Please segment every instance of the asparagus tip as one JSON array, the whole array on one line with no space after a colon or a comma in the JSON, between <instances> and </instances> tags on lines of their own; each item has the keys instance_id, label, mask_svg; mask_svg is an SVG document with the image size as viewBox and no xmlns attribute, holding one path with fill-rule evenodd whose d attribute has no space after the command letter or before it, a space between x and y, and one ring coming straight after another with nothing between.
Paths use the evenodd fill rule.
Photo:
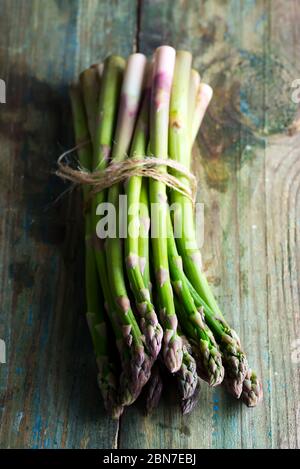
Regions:
<instances>
[{"instance_id":1,"label":"asparagus tip","mask_svg":"<svg viewBox=\"0 0 300 469\"><path fill-rule=\"evenodd\" d=\"M179 371L182 363L183 354L182 343L182 339L172 330L166 330L164 336L164 350L163 352L165 365L169 370L172 373ZM170 331L172 334L171 336Z\"/></svg>"},{"instance_id":2,"label":"asparagus tip","mask_svg":"<svg viewBox=\"0 0 300 469\"><path fill-rule=\"evenodd\" d=\"M146 413L149 414L157 407L162 393L163 385L162 379L160 373L158 365L157 365L152 368L152 371L150 379L148 383L146 403Z\"/></svg>"},{"instance_id":3,"label":"asparagus tip","mask_svg":"<svg viewBox=\"0 0 300 469\"><path fill-rule=\"evenodd\" d=\"M108 414L114 419L118 419L122 415L123 411L123 406L119 403L119 399L117 394L115 378L111 372L105 377L100 371L97 376L97 381L103 398L104 406Z\"/></svg>"},{"instance_id":4,"label":"asparagus tip","mask_svg":"<svg viewBox=\"0 0 300 469\"><path fill-rule=\"evenodd\" d=\"M158 321L156 314L152 311L151 317L146 319L144 317L140 322L141 330L145 338L145 343L151 357L155 360L158 355L160 351L163 337L163 330L161 326Z\"/></svg>"},{"instance_id":5,"label":"asparagus tip","mask_svg":"<svg viewBox=\"0 0 300 469\"><path fill-rule=\"evenodd\" d=\"M231 395L237 399L239 399L241 396L243 388L243 381L235 379L236 378L227 378L225 375L224 383L227 390Z\"/></svg>"},{"instance_id":6,"label":"asparagus tip","mask_svg":"<svg viewBox=\"0 0 300 469\"><path fill-rule=\"evenodd\" d=\"M215 346L209 346L205 340L201 340L201 346L200 350L197 350L197 359L198 371L201 378L208 382L209 386L213 387L217 386L221 384L224 378L224 368L222 363L222 359L220 351Z\"/></svg>"},{"instance_id":7,"label":"asparagus tip","mask_svg":"<svg viewBox=\"0 0 300 469\"><path fill-rule=\"evenodd\" d=\"M262 401L263 397L263 389L261 383L257 377L256 373L249 369L247 373L246 377L243 383L243 386L241 396L242 401L249 407L254 407L258 405Z\"/></svg>"},{"instance_id":8,"label":"asparagus tip","mask_svg":"<svg viewBox=\"0 0 300 469\"><path fill-rule=\"evenodd\" d=\"M198 382L197 367L196 362L194 358L184 343L184 350L182 364L179 371L177 373L177 379L179 390L180 395L183 400L190 398L194 393L196 389Z\"/></svg>"},{"instance_id":9,"label":"asparagus tip","mask_svg":"<svg viewBox=\"0 0 300 469\"><path fill-rule=\"evenodd\" d=\"M197 385L193 394L188 398L181 401L181 406L182 414L185 415L191 412L195 407L199 400L200 394L200 380L198 377L198 380Z\"/></svg>"},{"instance_id":10,"label":"asparagus tip","mask_svg":"<svg viewBox=\"0 0 300 469\"><path fill-rule=\"evenodd\" d=\"M247 374L248 370L248 364L247 359L243 351L240 349L239 344L236 340L234 340L230 343L223 349L223 353L225 370L225 377L224 382L228 392L238 399L240 398L243 388L243 383ZM231 340L235 338L232 336Z\"/></svg>"}]
</instances>

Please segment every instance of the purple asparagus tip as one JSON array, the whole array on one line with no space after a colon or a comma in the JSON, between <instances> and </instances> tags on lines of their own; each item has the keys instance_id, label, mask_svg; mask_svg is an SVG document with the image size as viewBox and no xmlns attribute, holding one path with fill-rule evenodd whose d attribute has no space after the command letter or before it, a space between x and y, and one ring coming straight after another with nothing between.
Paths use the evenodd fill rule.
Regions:
<instances>
[{"instance_id":1,"label":"purple asparagus tip","mask_svg":"<svg viewBox=\"0 0 300 469\"><path fill-rule=\"evenodd\" d=\"M127 406L132 404L138 397L143 387L149 379L151 374L151 368L153 364L153 359L146 354L143 346L137 346L131 353L131 359L127 362L123 362L123 371L120 379L121 389L121 402L123 406Z\"/></svg>"},{"instance_id":2,"label":"purple asparagus tip","mask_svg":"<svg viewBox=\"0 0 300 469\"><path fill-rule=\"evenodd\" d=\"M153 311L146 317L141 319L140 324L141 330L145 338L145 343L148 351L151 356L155 361L161 349L163 336L163 330L161 326L158 321L156 313Z\"/></svg>"},{"instance_id":3,"label":"purple asparagus tip","mask_svg":"<svg viewBox=\"0 0 300 469\"><path fill-rule=\"evenodd\" d=\"M164 360L166 366L171 373L175 373L180 369L182 362L183 354L182 345L182 341L180 337L171 329L166 329L164 336L164 348L163 352Z\"/></svg>"},{"instance_id":4,"label":"purple asparagus tip","mask_svg":"<svg viewBox=\"0 0 300 469\"><path fill-rule=\"evenodd\" d=\"M230 354L228 355L224 354L225 376L224 383L226 388L231 395L238 399L240 398L242 393L243 387L243 383L248 372L248 365L246 357L243 353L240 353L235 356Z\"/></svg>"},{"instance_id":5,"label":"purple asparagus tip","mask_svg":"<svg viewBox=\"0 0 300 469\"><path fill-rule=\"evenodd\" d=\"M261 384L259 380L256 375L256 373L249 369L243 384L241 396L242 401L249 407L254 407L258 405L262 401L263 397L263 389Z\"/></svg>"},{"instance_id":6,"label":"purple asparagus tip","mask_svg":"<svg viewBox=\"0 0 300 469\"><path fill-rule=\"evenodd\" d=\"M197 404L199 400L200 394L200 378L198 378L198 380L197 385L193 394L188 398L181 401L181 408L183 415L185 415L189 413L194 409Z\"/></svg>"},{"instance_id":7,"label":"purple asparagus tip","mask_svg":"<svg viewBox=\"0 0 300 469\"><path fill-rule=\"evenodd\" d=\"M177 381L179 389L179 393L182 399L185 400L191 397L194 393L196 389L198 382L197 367L196 362L189 350L191 348L186 346L186 339L182 342L184 343L183 350L184 350L182 364L179 371L176 373Z\"/></svg>"},{"instance_id":8,"label":"purple asparagus tip","mask_svg":"<svg viewBox=\"0 0 300 469\"><path fill-rule=\"evenodd\" d=\"M151 372L151 376L147 387L146 410L147 414L151 413L158 405L159 402L161 397L163 386L162 378L160 372L159 365L155 364L152 369Z\"/></svg>"},{"instance_id":9,"label":"purple asparagus tip","mask_svg":"<svg viewBox=\"0 0 300 469\"><path fill-rule=\"evenodd\" d=\"M124 409L122 405L120 404L119 400L119 396L117 390L115 376L111 373L105 376L99 372L97 376L98 385L101 391L105 408L108 414L114 419L118 419L122 414Z\"/></svg>"},{"instance_id":10,"label":"purple asparagus tip","mask_svg":"<svg viewBox=\"0 0 300 469\"><path fill-rule=\"evenodd\" d=\"M206 381L209 385L213 387L217 386L221 384L224 378L224 369L222 361L222 357L220 352L217 347L210 346L206 340L201 340L199 349L196 353L197 363L198 372L201 378Z\"/></svg>"}]
</instances>

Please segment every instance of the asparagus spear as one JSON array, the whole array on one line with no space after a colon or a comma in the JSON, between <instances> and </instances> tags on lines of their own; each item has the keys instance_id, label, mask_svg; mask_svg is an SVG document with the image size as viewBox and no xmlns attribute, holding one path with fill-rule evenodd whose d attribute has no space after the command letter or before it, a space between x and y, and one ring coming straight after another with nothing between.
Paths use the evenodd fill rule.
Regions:
<instances>
[{"instance_id":1,"label":"asparagus spear","mask_svg":"<svg viewBox=\"0 0 300 469\"><path fill-rule=\"evenodd\" d=\"M191 132L191 144L192 146L198 132L207 108L212 96L213 92L210 86L202 82L199 86L196 102L193 114L193 121L190 126ZM248 370L243 385L243 389L241 397L244 402L249 406L255 406L262 400L263 394L261 385L254 371ZM231 387L235 388L235 385L232 386L230 380L226 379L227 387L235 397L238 397L240 390L240 386L238 386L238 392L232 392Z\"/></svg>"},{"instance_id":2,"label":"asparagus spear","mask_svg":"<svg viewBox=\"0 0 300 469\"><path fill-rule=\"evenodd\" d=\"M150 293L150 299L152 296L152 285L150 275L150 268L149 255L150 251L149 238L150 218L149 214L148 183L147 179L143 177L142 182L140 196L139 226L139 236L138 245L140 264L140 268L142 275L144 284L148 289Z\"/></svg>"},{"instance_id":3,"label":"asparagus spear","mask_svg":"<svg viewBox=\"0 0 300 469\"><path fill-rule=\"evenodd\" d=\"M190 73L189 85L188 96L188 120L189 138L191 142L193 141L192 136L192 130L196 116L195 107L196 109L197 98L199 90L200 82L201 80L200 75L196 70L192 69Z\"/></svg>"},{"instance_id":4,"label":"asparagus spear","mask_svg":"<svg viewBox=\"0 0 300 469\"><path fill-rule=\"evenodd\" d=\"M100 79L102 75L103 71L103 65L101 64L97 67L92 67L83 71L79 77L81 88L81 90L85 108L88 129L92 144L94 144L95 140L96 122L97 111L100 89ZM92 161L89 169L92 169Z\"/></svg>"},{"instance_id":5,"label":"asparagus spear","mask_svg":"<svg viewBox=\"0 0 300 469\"><path fill-rule=\"evenodd\" d=\"M262 386L260 382L257 377L255 372L249 369L247 372L246 377L243 383L243 388L241 396L242 401L249 407L254 407L259 404L263 397L263 391Z\"/></svg>"},{"instance_id":6,"label":"asparagus spear","mask_svg":"<svg viewBox=\"0 0 300 469\"><path fill-rule=\"evenodd\" d=\"M188 105L189 89L191 70L191 53L183 51L178 51L176 57L176 63L172 91L170 109L169 150L170 157L179 162L187 168L190 169L190 150L191 144L188 126ZM194 213L192 204L187 198L175 191L171 191L171 200L175 207L174 214L174 223L183 231L181 236L176 236L176 241L179 253L182 257L184 264L184 268L193 284L193 279L197 277L196 273L201 269L201 258L197 248L195 230L193 221L194 217ZM184 184L189 185L189 181L178 173L177 176ZM195 108L190 111L195 117ZM203 296L202 289L199 293Z\"/></svg>"},{"instance_id":7,"label":"asparagus spear","mask_svg":"<svg viewBox=\"0 0 300 469\"><path fill-rule=\"evenodd\" d=\"M113 326L121 358L122 366L122 373L120 378L121 386L121 401L123 405L130 405L137 397L140 391L140 387L136 375L136 368L140 366L141 356L137 351L132 352L130 326L119 321L120 310L117 306L111 294L111 288L108 282L108 271L103 243L101 239L96 239L95 246L97 265L103 289L108 313ZM99 170L104 169L110 156L121 85L125 63L123 59L119 57L113 56L107 59L104 66L102 85L99 100L99 114L96 120L97 124L95 133L94 158L94 169ZM98 205L105 201L105 192L103 191L96 195L93 201L94 215ZM95 228L96 230L97 219L95 215Z\"/></svg>"},{"instance_id":8,"label":"asparagus spear","mask_svg":"<svg viewBox=\"0 0 300 469\"><path fill-rule=\"evenodd\" d=\"M116 56L110 56L104 61L103 73L98 103L97 102L96 125L92 132L93 136L93 171L99 171L104 170L107 166L108 161L110 156L120 93L125 66L125 62L123 58ZM106 277L106 263L103 242L101 238L95 236L95 246L96 258L100 279ZM97 230L97 225L99 221L97 215L97 207L101 205L105 200L106 196L106 191L101 191L94 196L92 202L92 210L95 234ZM96 68L92 67L93 73Z\"/></svg>"},{"instance_id":9,"label":"asparagus spear","mask_svg":"<svg viewBox=\"0 0 300 469\"><path fill-rule=\"evenodd\" d=\"M225 376L224 383L231 394L238 398L239 398L242 392L243 384L248 367L246 357L242 349L241 348L240 341L236 333L228 324L223 317L219 317L207 304L201 297L186 277L186 281L194 301L197 308L203 308L205 320L214 335L222 353L223 363L225 370Z\"/></svg>"},{"instance_id":10,"label":"asparagus spear","mask_svg":"<svg viewBox=\"0 0 300 469\"><path fill-rule=\"evenodd\" d=\"M181 325L187 334L189 339L193 341L194 347L194 351L196 355L199 374L204 379L212 386L218 385L223 381L224 375L224 370L221 355L213 334L204 321L202 316L202 307L198 310L195 304L183 271L182 260L178 254L172 228L170 213L167 218L168 232L168 247L169 263L173 285L180 302L177 308L177 313L179 317Z\"/></svg>"},{"instance_id":11,"label":"asparagus spear","mask_svg":"<svg viewBox=\"0 0 300 469\"><path fill-rule=\"evenodd\" d=\"M86 212L86 221L89 227L86 231L86 264L93 267L86 268L86 285L87 297L91 299L96 298L97 301L93 308L88 307L88 311L94 311L102 309L103 321L99 324L95 313L87 312L87 318L92 337L97 359L98 368L101 370L98 374L98 384L104 398L107 410L114 418L118 418L123 412L123 406L119 403L120 397L117 388L118 381L116 377L117 369L111 358L111 346L109 346L108 332L105 315L103 309L104 299L101 287L99 283L95 254L92 241L94 232L92 216L90 212ZM80 80L89 133L92 143L95 138L97 109L100 87L100 79L104 67L100 64L84 71L80 76ZM105 346L109 356L101 357L98 352L103 346ZM91 153L89 164L88 169L92 169L92 155ZM87 204L87 196L85 202Z\"/></svg>"},{"instance_id":12,"label":"asparagus spear","mask_svg":"<svg viewBox=\"0 0 300 469\"><path fill-rule=\"evenodd\" d=\"M101 96L96 96L97 85L100 77L103 73L103 65L94 65L88 70L82 73L80 77L85 105L87 113L89 131L94 145L94 161L96 160L97 169L105 167L110 151L110 147L109 143L112 137L113 127L116 113L117 103L116 99L120 86L124 63L123 59L118 57L112 57L107 59L105 80L103 80L103 92ZM103 290L105 294L105 307L111 321L122 360L122 371L120 377L120 383L118 400L120 401L119 407L123 409L122 405L129 405L136 399L135 390L132 385L133 381L131 377L131 358L123 343L124 339L119 325L107 279L104 252L98 250L100 243L95 243L98 260L98 266L103 274L101 277ZM100 202L104 200L104 192L96 195L94 202ZM103 331L105 338L101 340L108 340L107 331ZM98 377L99 384L101 387L101 373ZM94 239L92 231L90 239ZM100 151L95 150L100 147Z\"/></svg>"},{"instance_id":13,"label":"asparagus spear","mask_svg":"<svg viewBox=\"0 0 300 469\"><path fill-rule=\"evenodd\" d=\"M107 165L111 150L121 86L125 65L125 61L120 57L112 56L107 58L104 64L103 74L97 110L96 124L93 141L94 145L93 160L93 168L95 171L104 170ZM92 201L93 228L94 232L93 239L98 272L105 300L106 309L114 331L122 365L122 372L120 378L120 387L121 401L123 405L128 405L135 400L139 392L136 386L136 378L132 374L133 358L130 353L128 343L130 336L119 321L118 315L111 294L111 290L107 276L108 269L107 268L103 240L95 236L98 221L98 217L96 216L97 206L105 201L106 193L103 191L96 194Z\"/></svg>"},{"instance_id":14,"label":"asparagus spear","mask_svg":"<svg viewBox=\"0 0 300 469\"><path fill-rule=\"evenodd\" d=\"M181 408L183 415L185 415L189 413L194 409L197 404L199 400L200 394L200 378L198 378L196 387L194 392L189 398L181 400Z\"/></svg>"},{"instance_id":15,"label":"asparagus spear","mask_svg":"<svg viewBox=\"0 0 300 469\"><path fill-rule=\"evenodd\" d=\"M89 273L86 277L87 290L93 291L93 300L87 300L88 312L86 316L92 338L98 369L97 381L103 397L105 407L108 413L115 419L119 418L123 411L123 406L120 401L118 373L116 364L112 358L111 344L109 344L109 338L105 315L103 309L104 300L98 279L96 262L93 249L90 244L90 238L87 238L86 257L86 264L93 267L86 269ZM101 311L98 314L90 311ZM94 301L94 309L92 302ZM90 295L87 292L87 297Z\"/></svg>"},{"instance_id":16,"label":"asparagus spear","mask_svg":"<svg viewBox=\"0 0 300 469\"><path fill-rule=\"evenodd\" d=\"M134 176L129 179L126 189L128 208L128 230L127 237L125 241L125 258L129 282L134 295L137 309L140 315L140 327L145 337L146 344L150 354L155 359L160 351L162 338L163 334L161 325L159 323L150 297L149 282L144 283L141 267L145 269L148 256L148 253L144 253L142 258L139 257L139 245L140 219L139 215L140 209L140 198L142 181L142 177ZM148 110L149 88L146 88L141 110L139 114L131 148L131 152L130 156L136 158L144 158L148 136Z\"/></svg>"},{"instance_id":17,"label":"asparagus spear","mask_svg":"<svg viewBox=\"0 0 300 469\"><path fill-rule=\"evenodd\" d=\"M181 367L179 371L175 374L177 381L180 398L180 404L183 415L191 412L196 405L199 399L200 393L200 379L197 373L197 367L196 362L192 355L192 348L189 342L185 336L182 336L183 340L183 358ZM181 307L176 297L175 296L174 302L177 310Z\"/></svg>"},{"instance_id":18,"label":"asparagus spear","mask_svg":"<svg viewBox=\"0 0 300 469\"><path fill-rule=\"evenodd\" d=\"M191 53L183 51L178 51L176 57L176 64L173 83L170 108L169 150L171 158L179 162L188 169L190 168L190 140L189 131L187 127L188 119L188 104L189 82L191 70ZM194 216L192 203L183 195L175 191L171 191L171 197L172 203L176 204L176 211L173 213L177 223L183 230L182 236L176 239L179 252L183 259L185 271L187 272L190 279L201 295L209 305L212 295L201 269L201 259L199 251L197 247L194 223ZM188 180L183 176L178 173L177 177L188 186Z\"/></svg>"},{"instance_id":19,"label":"asparagus spear","mask_svg":"<svg viewBox=\"0 0 300 469\"><path fill-rule=\"evenodd\" d=\"M178 249L183 261L184 269L189 280L197 292L213 312L213 316L226 323L218 306L202 270L201 255L197 245L192 202L183 195L175 191L171 191L171 200L175 204L174 219L178 225L183 229L183 235L176 238L176 242ZM186 127L187 119L187 112L188 92L186 84L190 71L190 55L188 52L180 51L177 56L172 93L170 111L171 120L170 129L170 143L169 147L170 157L184 165L189 169L191 156L188 131ZM224 365L226 369L226 382L231 392L238 397L241 393L242 389L242 383L245 377L247 369L247 362L245 356L241 351L239 341L235 332L232 338L227 333L222 335L223 339L230 338L230 343L232 347L236 346L229 355L224 354ZM184 184L188 184L187 179L179 174L178 177ZM227 344L226 351L227 353L230 345ZM211 327L207 319L208 327Z\"/></svg>"},{"instance_id":20,"label":"asparagus spear","mask_svg":"<svg viewBox=\"0 0 300 469\"><path fill-rule=\"evenodd\" d=\"M222 355L228 358L225 364L226 374L224 382L229 390L235 397L239 397L245 368L247 368L247 363L245 355L241 348L239 339L235 331L232 330L226 322L222 314L221 317L221 322L225 332L231 339L225 338L222 349L227 349ZM212 97L213 92L210 86L204 83L200 83L196 99L193 115L193 123L191 127L191 133L190 137L192 146L198 132L207 108ZM210 309L210 316L214 315L213 309L207 307L205 302L198 301L198 305L204 307L204 311L207 319L208 309ZM235 354L239 364L233 374L232 369L237 362L235 358ZM191 293L196 293L194 289L190 284ZM200 265L201 263L201 256L200 251L198 251L199 255ZM233 340L233 346L231 349L230 344L231 340ZM197 298L201 300L200 295L196 295ZM218 322L219 318L217 313L216 318ZM215 337L220 337L220 332ZM227 348L225 347L226 342L228 342Z\"/></svg>"},{"instance_id":21,"label":"asparagus spear","mask_svg":"<svg viewBox=\"0 0 300 469\"><path fill-rule=\"evenodd\" d=\"M204 83L200 83L198 89L196 97L195 105L193 113L193 121L190 127L190 139L191 145L193 145L204 117L205 113L210 102L212 98L213 92L212 88L208 84Z\"/></svg>"},{"instance_id":22,"label":"asparagus spear","mask_svg":"<svg viewBox=\"0 0 300 469\"><path fill-rule=\"evenodd\" d=\"M177 332L178 323L173 298L173 293L170 279L168 263L166 221L167 207L166 185L160 181L149 179L149 193L151 205L151 220L152 226L151 237L153 260L160 312L160 318L164 328L163 355L166 366L173 373L179 370L182 362L182 341ZM154 58L153 79L151 97L150 120L150 155L162 158L168 158L168 130L170 93L174 66L175 50L168 46L162 46L156 50ZM160 168L163 173L167 168Z\"/></svg>"},{"instance_id":23,"label":"asparagus spear","mask_svg":"<svg viewBox=\"0 0 300 469\"><path fill-rule=\"evenodd\" d=\"M86 315L93 343L94 350L98 367L98 382L103 398L106 409L111 414L113 418L117 418L122 414L123 408L118 402L118 384L115 364L112 362L107 337L107 330L104 312L102 308L103 302L103 297L97 276L97 267L93 247L90 241L93 233L93 227L91 213L86 211L85 220L85 237L86 241L85 262L85 285L87 309ZM90 140L87 125L84 105L79 87L76 87L71 90L70 94L76 143ZM91 170L92 160L92 148L90 143L78 150L78 154L81 166ZM84 202L86 202L89 194L88 188L83 187Z\"/></svg>"},{"instance_id":24,"label":"asparagus spear","mask_svg":"<svg viewBox=\"0 0 300 469\"><path fill-rule=\"evenodd\" d=\"M128 349L131 355L131 369L132 385L135 397L138 396L142 388L149 378L152 362L144 346L144 339L133 313L127 291L123 268L123 255L121 241L118 237L107 238L105 247L108 272L108 278L110 287L112 294L116 312L121 325ZM121 103L119 108L118 117L112 152L112 162L119 162L125 159L132 137L137 112L139 106L146 62L146 58L141 54L134 54L129 57L126 68L121 94ZM119 212L119 197L121 190L121 185L114 185L108 189L108 202L116 208L116 215L118 220Z\"/></svg>"},{"instance_id":25,"label":"asparagus spear","mask_svg":"<svg viewBox=\"0 0 300 469\"><path fill-rule=\"evenodd\" d=\"M107 277L102 279L103 287L106 300L105 307L111 321L117 342L118 349L121 357L122 371L120 377L120 383L119 400L122 406L130 406L136 399L140 392L140 388L136 382L136 361L138 360L132 352L130 335L126 334L126 330L120 323L115 304Z\"/></svg>"},{"instance_id":26,"label":"asparagus spear","mask_svg":"<svg viewBox=\"0 0 300 469\"><path fill-rule=\"evenodd\" d=\"M94 137L94 170L101 170L105 168L111 151L111 146L115 124L121 83L125 62L121 57L112 56L105 61L103 75L102 85L99 100L97 122ZM121 401L123 405L129 405L135 400L140 391L136 384L136 377L133 372L135 368L134 363L135 358L129 351L130 334L128 335L127 330L120 323L114 302L111 295L111 291L107 277L108 272L103 244L102 240L95 238L94 242L98 269L105 298L106 308L114 330L121 358L122 366L122 371L120 379L121 386L120 387ZM105 201L105 192L97 193L93 201L94 229L96 229L97 220L96 213L96 206Z\"/></svg>"},{"instance_id":27,"label":"asparagus spear","mask_svg":"<svg viewBox=\"0 0 300 469\"><path fill-rule=\"evenodd\" d=\"M153 366L151 370L151 376L146 386L146 410L147 414L151 413L158 405L160 400L163 387L163 383L160 368L158 363L156 362Z\"/></svg>"},{"instance_id":28,"label":"asparagus spear","mask_svg":"<svg viewBox=\"0 0 300 469\"><path fill-rule=\"evenodd\" d=\"M190 398L194 393L196 389L198 382L197 368L195 360L192 355L192 349L186 337L182 337L183 343L183 357L182 364L179 370L176 374L177 382L178 384L179 394L182 400L186 400Z\"/></svg>"}]
</instances>

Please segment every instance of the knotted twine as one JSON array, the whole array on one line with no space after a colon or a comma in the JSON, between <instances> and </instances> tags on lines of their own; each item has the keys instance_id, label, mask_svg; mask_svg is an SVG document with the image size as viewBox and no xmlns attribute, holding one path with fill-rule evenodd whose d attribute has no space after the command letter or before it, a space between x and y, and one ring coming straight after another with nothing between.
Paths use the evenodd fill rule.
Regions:
<instances>
[{"instance_id":1,"label":"knotted twine","mask_svg":"<svg viewBox=\"0 0 300 469\"><path fill-rule=\"evenodd\" d=\"M138 176L151 178L162 182L172 189L186 196L194 205L196 200L197 182L195 176L181 164L174 160L151 156L144 156L144 155L126 158L122 161L118 162L111 161L104 170L89 171L78 164L77 169L72 168L70 164L64 161L67 155L88 143L88 142L76 146L61 155L57 161L58 168L55 174L63 179L68 180L79 186L87 185L92 187L90 193L90 197L116 184L125 182L131 177ZM178 177L158 168L163 166L171 169L188 180L189 184L184 184Z\"/></svg>"}]
</instances>

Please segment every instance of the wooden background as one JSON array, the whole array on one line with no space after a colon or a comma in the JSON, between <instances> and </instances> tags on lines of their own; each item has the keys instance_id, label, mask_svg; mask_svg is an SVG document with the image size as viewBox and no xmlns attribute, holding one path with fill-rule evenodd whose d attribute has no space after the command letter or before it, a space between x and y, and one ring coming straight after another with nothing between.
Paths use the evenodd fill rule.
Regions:
<instances>
[{"instance_id":1,"label":"wooden background","mask_svg":"<svg viewBox=\"0 0 300 469\"><path fill-rule=\"evenodd\" d=\"M0 447L5 448L291 448L299 447L300 433L299 377L300 349L299 303L300 143L300 123L296 105L292 101L292 82L300 76L300 3L296 0L15 0L0 0L0 77L7 83L7 103L0 106L0 338L6 341L6 364L0 365ZM96 369L84 313L81 242L76 197L56 200L65 188L51 173L58 155L72 144L67 88L82 69L112 53L127 55L136 50L149 54L163 42L194 53L194 65L215 89L214 99L199 136L194 156L195 170L199 178L200 199L205 205L205 242L203 250L206 270L224 311L241 335L251 363L262 376L265 394L264 402L259 408L251 410L234 401L219 388L212 390L203 385L200 403L194 414L185 417L165 399L151 417L145 418L139 405L127 410L119 422L113 422L105 414L96 384Z\"/></svg>"}]
</instances>

